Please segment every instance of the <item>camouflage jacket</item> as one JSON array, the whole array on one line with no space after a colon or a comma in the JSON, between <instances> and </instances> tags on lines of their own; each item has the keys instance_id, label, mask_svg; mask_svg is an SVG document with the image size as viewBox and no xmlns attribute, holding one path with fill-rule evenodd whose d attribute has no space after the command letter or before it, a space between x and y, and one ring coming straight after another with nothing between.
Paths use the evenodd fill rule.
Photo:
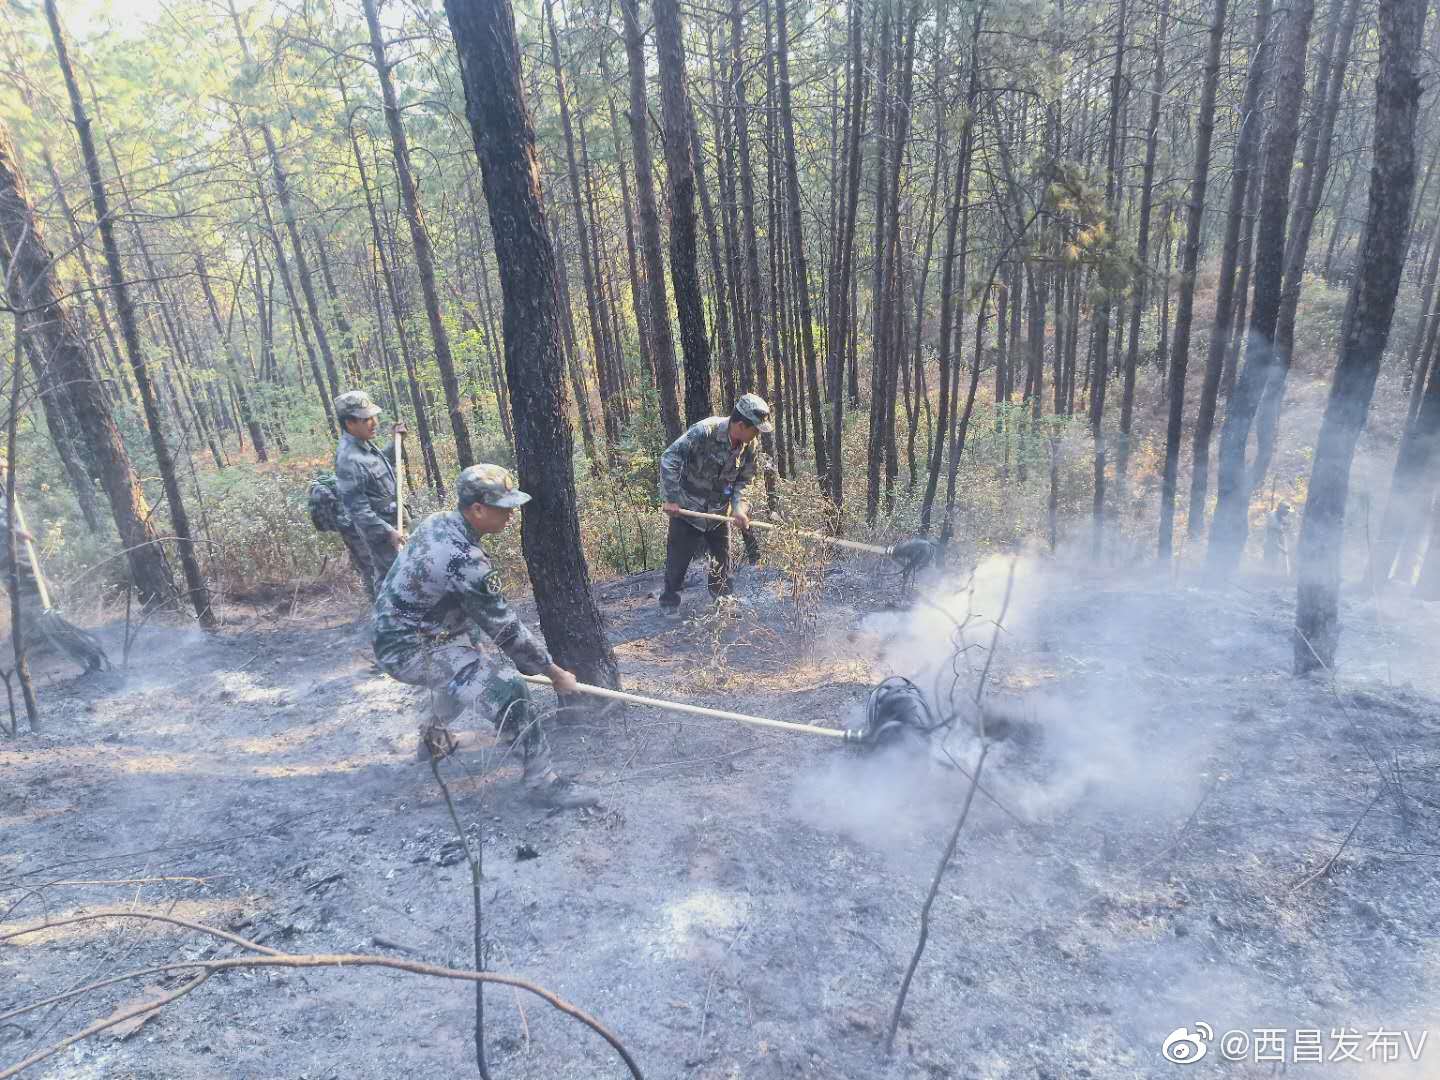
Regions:
<instances>
[{"instance_id":1,"label":"camouflage jacket","mask_svg":"<svg viewBox=\"0 0 1440 1080\"><path fill-rule=\"evenodd\" d=\"M385 580L374 607L373 638L376 658L384 667L401 663L431 644L466 633L474 642L480 630L505 652L518 669L525 674L541 674L553 663L547 649L507 604L500 587L500 577L476 535L457 510L429 515L409 538Z\"/></svg>"},{"instance_id":2,"label":"camouflage jacket","mask_svg":"<svg viewBox=\"0 0 1440 1080\"><path fill-rule=\"evenodd\" d=\"M393 445L382 453L373 443L361 440L346 432L341 435L335 459L336 488L339 500L350 523L373 544L387 543L394 527L396 484L393 462L394 456Z\"/></svg>"},{"instance_id":3,"label":"camouflage jacket","mask_svg":"<svg viewBox=\"0 0 1440 1080\"><path fill-rule=\"evenodd\" d=\"M733 512L743 500L742 492L756 474L756 444L753 440L736 452L731 448L728 416L714 416L698 422L664 451L660 464L660 496L663 502L674 502L686 509L711 513ZM698 529L707 530L720 524L689 519L683 519Z\"/></svg>"}]
</instances>

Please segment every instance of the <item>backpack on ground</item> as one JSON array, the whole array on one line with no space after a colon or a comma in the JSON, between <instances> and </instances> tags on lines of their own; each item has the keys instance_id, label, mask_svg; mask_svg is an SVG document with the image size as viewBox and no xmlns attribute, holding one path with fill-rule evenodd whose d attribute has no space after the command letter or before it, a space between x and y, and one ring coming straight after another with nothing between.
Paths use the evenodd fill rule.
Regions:
<instances>
[{"instance_id":1,"label":"backpack on ground","mask_svg":"<svg viewBox=\"0 0 1440 1080\"><path fill-rule=\"evenodd\" d=\"M323 532L340 532L343 515L343 509L339 499L335 475L331 473L321 473L312 478L308 494L307 507L314 529Z\"/></svg>"}]
</instances>

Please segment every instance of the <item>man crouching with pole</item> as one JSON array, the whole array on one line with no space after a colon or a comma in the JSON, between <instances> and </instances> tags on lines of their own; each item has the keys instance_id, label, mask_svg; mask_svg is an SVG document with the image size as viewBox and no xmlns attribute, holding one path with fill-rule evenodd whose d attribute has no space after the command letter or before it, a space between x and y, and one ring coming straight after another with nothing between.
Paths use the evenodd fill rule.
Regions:
<instances>
[{"instance_id":1,"label":"man crouching with pole","mask_svg":"<svg viewBox=\"0 0 1440 1080\"><path fill-rule=\"evenodd\" d=\"M527 799L545 806L568 807L592 803L557 773L527 686L518 674L546 675L560 694L575 692L576 676L554 663L546 647L509 608L502 593L500 576L481 544L484 537L504 531L515 508L531 499L518 489L510 472L499 465L482 464L463 469L457 481L458 509L432 514L413 532L381 587L374 607L373 642L377 662L386 673L405 683L431 689L431 711L421 723L419 757L423 761L450 755L458 744L448 725L468 708L484 709L501 737L522 752ZM504 657L478 645L481 632L503 651Z\"/></svg>"}]
</instances>

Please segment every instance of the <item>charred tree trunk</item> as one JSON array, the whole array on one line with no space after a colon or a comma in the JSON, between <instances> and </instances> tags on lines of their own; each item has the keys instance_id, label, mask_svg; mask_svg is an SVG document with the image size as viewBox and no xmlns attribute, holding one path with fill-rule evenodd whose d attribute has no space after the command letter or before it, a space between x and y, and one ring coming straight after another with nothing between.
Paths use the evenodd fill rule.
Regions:
<instances>
[{"instance_id":1,"label":"charred tree trunk","mask_svg":"<svg viewBox=\"0 0 1440 1080\"><path fill-rule=\"evenodd\" d=\"M670 252L671 276L680 328L685 372L685 421L688 426L711 415L711 364L698 265L698 233L695 206L695 172L691 156L690 111L678 0L654 0L654 14L670 213Z\"/></svg>"},{"instance_id":2,"label":"charred tree trunk","mask_svg":"<svg viewBox=\"0 0 1440 1080\"><path fill-rule=\"evenodd\" d=\"M645 79L644 32L640 21L638 0L620 0L627 57L629 100L628 118L631 132L646 281L649 295L656 378L662 424L667 442L678 438L684 430L677 393L677 372L670 313L665 284L665 273L659 218L654 186L652 158L647 126Z\"/></svg>"},{"instance_id":3,"label":"charred tree trunk","mask_svg":"<svg viewBox=\"0 0 1440 1080\"><path fill-rule=\"evenodd\" d=\"M945 248L942 256L938 358L939 399L936 423L937 434L928 465L926 486L921 509L921 535L928 535L944 456L947 446L951 411L953 407L952 386L956 381L952 375L952 365L958 368L958 356L954 356L953 343L960 336L955 327L963 327L968 239L968 205L966 197L970 173L975 99L978 92L978 63L977 48L983 13L977 10L971 42L969 87L957 158L954 191L947 216ZM974 368L979 369L980 359L977 353Z\"/></svg>"},{"instance_id":4,"label":"charred tree trunk","mask_svg":"<svg viewBox=\"0 0 1440 1080\"><path fill-rule=\"evenodd\" d=\"M1128 501L1128 472L1131 449L1131 434L1142 314L1149 300L1147 285L1155 165L1157 156L1161 98L1165 90L1165 56L1169 24L1169 0L1161 0L1155 42L1155 55L1152 75L1151 96L1138 223L1137 271L1125 364L1115 482L1118 500Z\"/></svg>"},{"instance_id":5,"label":"charred tree trunk","mask_svg":"<svg viewBox=\"0 0 1440 1080\"><path fill-rule=\"evenodd\" d=\"M844 194L838 205L838 229L834 241L829 280L829 313L827 321L827 376L830 411L830 460L841 461L845 398L845 377L850 341L856 332L851 323L851 295L855 261L854 238L861 179L861 160L860 139L864 124L865 98L864 50L862 33L864 6L863 0L854 0L849 6L849 53L847 65L847 92L843 133ZM837 507L843 504L841 470L836 468L827 494Z\"/></svg>"},{"instance_id":6,"label":"charred tree trunk","mask_svg":"<svg viewBox=\"0 0 1440 1080\"><path fill-rule=\"evenodd\" d=\"M1108 347L1113 304L1107 292L1096 307L1093 317L1092 350L1094 373L1090 399L1089 418L1094 447L1094 474L1092 552L1098 557L1103 544L1107 448L1103 425L1109 366ZM1127 21L1127 0L1118 0L1115 62L1111 80L1110 111L1107 140L1107 156L1106 213L1113 229L1118 223L1118 160L1121 131L1121 109L1123 100Z\"/></svg>"},{"instance_id":7,"label":"charred tree trunk","mask_svg":"<svg viewBox=\"0 0 1440 1080\"><path fill-rule=\"evenodd\" d=\"M557 663L574 672L581 681L611 687L619 686L618 668L593 597L580 535L572 464L573 438L564 407L564 378L554 259L545 224L533 127L523 99L520 80L520 50L509 0L447 0L445 7L458 54L467 115L478 156L501 275L506 373L511 393L520 479L533 495L523 517L522 544L534 591L542 630Z\"/></svg>"},{"instance_id":8,"label":"charred tree trunk","mask_svg":"<svg viewBox=\"0 0 1440 1080\"><path fill-rule=\"evenodd\" d=\"M1353 452L1365 420L1388 337L1408 243L1408 225L1416 174L1415 129L1422 87L1418 67L1427 0L1379 0L1380 59L1375 116L1374 151L1368 206L1357 270L1346 308L1335 376L1318 440L1297 550L1297 593L1294 659L1297 675L1319 668L1333 669L1339 636L1338 598L1345 513Z\"/></svg>"},{"instance_id":9,"label":"charred tree trunk","mask_svg":"<svg viewBox=\"0 0 1440 1080\"><path fill-rule=\"evenodd\" d=\"M568 175L576 233L579 239L583 286L585 290L592 353L600 386L600 401L607 445L613 449L618 447L620 432L615 388L611 385L607 343L604 339L602 318L596 280L597 261L592 260L589 230L585 217L585 202L582 192L566 84L552 4L546 0L544 11L551 43L551 62L556 84L562 130L565 141ZM581 403L581 388L576 386L577 405ZM594 448L587 439L587 452L594 454Z\"/></svg>"},{"instance_id":10,"label":"charred tree trunk","mask_svg":"<svg viewBox=\"0 0 1440 1080\"><path fill-rule=\"evenodd\" d=\"M1298 136L1299 115L1304 86L1304 65L1313 11L1313 0L1293 0L1279 37L1275 68L1276 92L1266 152L1255 258L1254 292L1245 363L1227 408L1217 465L1217 508L1206 562L1212 573L1223 578L1233 572L1242 555L1249 528L1248 514L1252 483L1246 465L1246 446L1262 393L1280 365L1275 349L1275 333L1280 307L1292 165Z\"/></svg>"},{"instance_id":11,"label":"charred tree trunk","mask_svg":"<svg viewBox=\"0 0 1440 1080\"><path fill-rule=\"evenodd\" d=\"M1180 277L1168 379L1168 413L1159 520L1158 554L1163 561L1173 556L1174 513L1183 422L1186 381L1193 316L1193 308L1214 125L1215 106L1228 0L1215 0L1197 122L1196 157L1187 210L1186 236L1181 253Z\"/></svg>"},{"instance_id":12,"label":"charred tree trunk","mask_svg":"<svg viewBox=\"0 0 1440 1080\"><path fill-rule=\"evenodd\" d=\"M1358 9L1358 0L1332 0L1324 46L1313 92L1311 118L1300 170L1295 182L1295 207L1286 248L1284 276L1275 336L1276 364L1263 390L1256 422L1257 453L1250 481L1252 489L1260 487L1268 471L1278 435L1281 404L1292 359L1298 305L1313 224L1328 177L1334 128Z\"/></svg>"},{"instance_id":13,"label":"charred tree trunk","mask_svg":"<svg viewBox=\"0 0 1440 1080\"><path fill-rule=\"evenodd\" d=\"M1241 249L1241 230L1246 218L1247 198L1260 187L1253 173L1260 145L1263 121L1259 104L1273 49L1270 31L1272 0L1258 0L1251 56L1240 113L1241 128L1232 159L1230 196L1216 298L1216 314L1211 333L1192 442L1192 468L1187 536L1194 539L1204 532L1209 491L1209 463L1218 399L1236 306L1236 269ZM1242 275L1239 302L1244 308L1248 276Z\"/></svg>"},{"instance_id":14,"label":"charred tree trunk","mask_svg":"<svg viewBox=\"0 0 1440 1080\"><path fill-rule=\"evenodd\" d=\"M781 124L784 149L784 175L788 222L788 236L800 317L800 340L802 345L804 374L808 394L817 477L822 491L837 491L841 483L841 463L838 457L832 462L827 451L815 350L808 270L804 253L802 220L788 50L787 0L777 0L776 9Z\"/></svg>"}]
</instances>

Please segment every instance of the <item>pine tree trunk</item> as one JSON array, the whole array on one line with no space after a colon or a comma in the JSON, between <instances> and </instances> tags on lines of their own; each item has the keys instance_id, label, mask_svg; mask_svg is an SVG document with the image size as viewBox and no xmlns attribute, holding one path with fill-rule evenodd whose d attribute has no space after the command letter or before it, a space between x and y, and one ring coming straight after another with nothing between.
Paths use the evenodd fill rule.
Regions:
<instances>
[{"instance_id":1,"label":"pine tree trunk","mask_svg":"<svg viewBox=\"0 0 1440 1080\"><path fill-rule=\"evenodd\" d=\"M838 457L832 462L827 452L818 375L808 272L804 251L802 213L798 174L798 166L792 107L792 91L789 64L787 0L776 0L776 15L781 125L784 150L784 177L787 207L790 254L800 315L800 338L803 354L804 377L808 393L817 476L821 491L838 492L841 482L841 462Z\"/></svg>"},{"instance_id":2,"label":"pine tree trunk","mask_svg":"<svg viewBox=\"0 0 1440 1080\"><path fill-rule=\"evenodd\" d=\"M163 431L114 232L113 223L89 121L70 61L54 0L45 0L45 10L59 64L67 87L74 120L91 186L91 194L122 334L142 402L157 466L162 478L188 592L199 622L208 630L217 625L206 586L196 560L188 517L175 470L173 457ZM148 577L145 583L136 582L143 593L156 579ZM127 533L122 523L122 536Z\"/></svg>"},{"instance_id":3,"label":"pine tree trunk","mask_svg":"<svg viewBox=\"0 0 1440 1080\"><path fill-rule=\"evenodd\" d=\"M589 389L580 360L570 301L570 290L566 253L561 238L557 219L550 219L549 225L557 272L557 285L561 324L561 343L570 384L580 421L583 445L593 467L598 467L601 461L595 437L591 411ZM484 286L488 296L488 280Z\"/></svg>"},{"instance_id":4,"label":"pine tree trunk","mask_svg":"<svg viewBox=\"0 0 1440 1080\"><path fill-rule=\"evenodd\" d=\"M607 103L613 147L620 181L624 216L625 238L632 307L636 317L638 344L642 366L653 386L655 377L654 350L647 297L640 270L637 248L637 228L630 190L630 168L624 157L620 127L614 102L607 92ZM607 86L611 81L608 65L605 61L606 52L602 51L602 71Z\"/></svg>"},{"instance_id":5,"label":"pine tree trunk","mask_svg":"<svg viewBox=\"0 0 1440 1080\"><path fill-rule=\"evenodd\" d=\"M734 109L732 114L740 188L741 231L744 261L743 281L746 311L749 317L748 341L751 355L742 358L742 373L753 369L759 394L770 402L777 418L781 411L778 401L771 400L772 396L765 344L764 300L762 290L755 209L755 196L749 128L749 112L742 59L743 25L741 0L732 0L730 11L732 63L730 86ZM775 442L780 436L779 426L773 435L762 436L762 448L772 456L776 453ZM740 389L747 392L752 388L745 382Z\"/></svg>"},{"instance_id":6,"label":"pine tree trunk","mask_svg":"<svg viewBox=\"0 0 1440 1080\"><path fill-rule=\"evenodd\" d=\"M265 233L270 242L291 312L291 323L297 329L314 382L321 415L325 418L331 434L336 435L339 430L333 411L333 395L327 394L325 384L310 336L310 331L301 311L288 258L271 210L262 172L251 151L251 145L243 127L237 124L246 158L251 168ZM302 390L305 386L303 376L300 381Z\"/></svg>"},{"instance_id":7,"label":"pine tree trunk","mask_svg":"<svg viewBox=\"0 0 1440 1080\"><path fill-rule=\"evenodd\" d=\"M589 230L587 226L567 90L552 3L546 0L544 10L551 45L550 58L556 84L562 130L564 136L575 231L579 242L583 286L585 291L591 346L600 388L600 401L606 442L612 450L618 448L620 433L615 387L611 385L609 351L605 339L596 278L598 260L592 260ZM586 443L587 453L595 454L593 435ZM577 401L581 399L581 389L576 386Z\"/></svg>"},{"instance_id":8,"label":"pine tree trunk","mask_svg":"<svg viewBox=\"0 0 1440 1080\"><path fill-rule=\"evenodd\" d=\"M347 114L351 115L352 122L347 125L350 142L370 221L372 241L383 278L399 345L413 412L415 416L420 448L428 483L440 499L445 497L446 485L438 467L432 431L417 380L398 290L387 254L384 235L359 144L353 125L353 115L349 109L345 86L341 81L342 97L347 99ZM397 400L397 419L401 419Z\"/></svg>"},{"instance_id":9,"label":"pine tree trunk","mask_svg":"<svg viewBox=\"0 0 1440 1080\"><path fill-rule=\"evenodd\" d=\"M1217 505L1206 563L1217 577L1229 576L1241 559L1249 528L1249 504L1253 485L1246 464L1246 446L1265 385L1280 369L1274 337L1280 309L1291 173L1298 135L1306 52L1313 13L1313 0L1293 0L1278 36L1275 69L1275 95L1262 178L1261 207L1256 244L1253 299L1244 367L1228 404L1217 465Z\"/></svg>"},{"instance_id":10,"label":"pine tree trunk","mask_svg":"<svg viewBox=\"0 0 1440 1080\"><path fill-rule=\"evenodd\" d=\"M1240 112L1241 126L1232 158L1230 195L1212 328L1192 439L1192 469L1187 536L1192 539L1203 535L1209 494L1209 460L1218 400L1235 311L1237 294L1236 267L1240 260L1241 230L1246 220L1247 199L1260 187L1253 173L1261 142L1263 116L1259 107L1262 92L1272 61L1271 0L1257 0L1251 55ZM1242 310L1245 303L1247 276L1242 275L1238 295Z\"/></svg>"},{"instance_id":11,"label":"pine tree trunk","mask_svg":"<svg viewBox=\"0 0 1440 1080\"><path fill-rule=\"evenodd\" d=\"M223 342L228 363L228 370L236 395L242 420L250 434L257 460L262 463L268 461L268 450L266 437L252 407L245 387L248 380L242 360L227 327L222 323L217 302L210 281L203 255L196 253L196 273L200 280L215 334Z\"/></svg>"},{"instance_id":12,"label":"pine tree trunk","mask_svg":"<svg viewBox=\"0 0 1440 1080\"><path fill-rule=\"evenodd\" d=\"M1240 358L1244 351L1248 327L1247 320L1251 278L1253 267L1254 244L1261 184L1252 178L1248 184L1244 203L1243 220L1238 256L1238 266L1233 307L1233 325L1225 351L1219 386L1219 397L1227 402L1233 392Z\"/></svg>"},{"instance_id":13,"label":"pine tree trunk","mask_svg":"<svg viewBox=\"0 0 1440 1080\"><path fill-rule=\"evenodd\" d=\"M838 205L839 225L834 241L829 280L829 314L827 320L827 373L830 410L830 460L841 462L845 397L845 376L850 343L857 335L857 329L851 322L851 300L855 258L854 246L862 161L860 142L865 117L863 22L864 0L853 0L848 9L849 27L844 135L844 148L841 158L844 168L844 193ZM837 507L843 505L841 474L837 467L827 494Z\"/></svg>"},{"instance_id":14,"label":"pine tree trunk","mask_svg":"<svg viewBox=\"0 0 1440 1080\"><path fill-rule=\"evenodd\" d=\"M704 154L697 125L692 110L689 125L696 188L699 195L709 250L715 310L714 329L719 342L719 358L722 393L727 409L737 399L739 382L736 369L735 349L733 341L727 276L723 268L722 250L713 207L705 177Z\"/></svg>"},{"instance_id":15,"label":"pine tree trunk","mask_svg":"<svg viewBox=\"0 0 1440 1080\"><path fill-rule=\"evenodd\" d=\"M62 180L47 146L41 145L42 160L46 168L62 214L68 225L72 248L80 261L88 295L93 306L108 348L108 352L116 378L121 380L129 392L133 390L130 383L124 381L124 366L115 332L94 273L80 225L67 197Z\"/></svg>"},{"instance_id":16,"label":"pine tree trunk","mask_svg":"<svg viewBox=\"0 0 1440 1080\"><path fill-rule=\"evenodd\" d=\"M1335 375L1317 444L1296 556L1298 582L1294 650L1295 673L1302 674L1320 667L1333 671L1339 636L1338 598L1346 504L1354 450L1366 418L1380 364L1386 346L1408 244L1408 225L1416 176L1415 127L1422 87L1419 70L1421 36L1427 0L1379 0L1380 51L1370 192L1357 270L1346 308Z\"/></svg>"},{"instance_id":17,"label":"pine tree trunk","mask_svg":"<svg viewBox=\"0 0 1440 1080\"><path fill-rule=\"evenodd\" d=\"M946 240L942 257L938 359L939 398L936 424L937 434L928 465L926 488L922 501L920 535L929 534L940 472L947 447L952 402L953 366L958 368L958 355L952 362L953 345L964 325L968 236L968 205L966 194L969 184L973 136L974 105L978 91L978 65L977 46L983 18L983 10L976 10L969 58L970 70L965 112L956 159L956 177L946 221Z\"/></svg>"},{"instance_id":18,"label":"pine tree trunk","mask_svg":"<svg viewBox=\"0 0 1440 1080\"><path fill-rule=\"evenodd\" d=\"M21 175L9 129L0 122L0 266L9 290L6 299L13 308L28 312L24 320L25 337L33 339L53 379L65 387L74 404L76 423L96 464L127 559L130 578L145 603L173 597L174 584L159 544L146 500L84 342L74 324L54 272L54 262Z\"/></svg>"},{"instance_id":19,"label":"pine tree trunk","mask_svg":"<svg viewBox=\"0 0 1440 1080\"><path fill-rule=\"evenodd\" d=\"M1094 369L1090 400L1089 419L1094 448L1094 474L1092 528L1092 554L1098 557L1103 543L1107 449L1103 423L1109 368L1109 341L1113 304L1107 291L1094 312L1091 347ZM1118 224L1118 192L1119 144L1122 125L1120 116L1124 90L1124 64L1127 24L1127 0L1118 0L1115 63L1111 80L1110 109L1107 143L1106 215L1114 229Z\"/></svg>"},{"instance_id":20,"label":"pine tree trunk","mask_svg":"<svg viewBox=\"0 0 1440 1080\"><path fill-rule=\"evenodd\" d=\"M408 223L437 366L455 440L458 463L462 469L476 463L459 394L459 386L447 332L442 319L435 279L434 258L428 232L423 221L411 163L408 142L400 113L374 0L362 0L370 35L370 44L380 86L406 218Z\"/></svg>"},{"instance_id":21,"label":"pine tree trunk","mask_svg":"<svg viewBox=\"0 0 1440 1080\"><path fill-rule=\"evenodd\" d=\"M695 172L691 156L690 111L678 0L655 0L653 5L670 212L670 269L681 336L685 377L685 421L688 426L711 415L711 360L703 307L703 299L698 266L698 233L695 206Z\"/></svg>"},{"instance_id":22,"label":"pine tree trunk","mask_svg":"<svg viewBox=\"0 0 1440 1080\"><path fill-rule=\"evenodd\" d=\"M1115 479L1119 500L1128 501L1128 473L1131 450L1131 434L1142 314L1148 302L1147 278L1148 274L1154 174L1157 155L1161 99L1165 91L1166 79L1165 63L1170 11L1169 0L1161 0L1155 39L1155 56L1152 74L1151 97L1141 189L1136 257L1137 273L1124 368L1124 378Z\"/></svg>"},{"instance_id":23,"label":"pine tree trunk","mask_svg":"<svg viewBox=\"0 0 1440 1080\"><path fill-rule=\"evenodd\" d=\"M317 254L335 328L339 332L341 345L345 360L355 364L355 347L353 335L353 329L346 316L334 278L324 239L318 230L312 227L310 233Z\"/></svg>"},{"instance_id":24,"label":"pine tree trunk","mask_svg":"<svg viewBox=\"0 0 1440 1080\"><path fill-rule=\"evenodd\" d=\"M1297 312L1312 228L1329 172L1333 135L1358 7L1358 0L1331 0L1326 37L1311 99L1314 103L1300 171L1295 181L1295 208L1286 249L1285 268L1276 333L1276 365L1263 390L1256 421L1257 453L1250 480L1252 488L1261 488L1274 454L1284 390L1292 360Z\"/></svg>"},{"instance_id":25,"label":"pine tree trunk","mask_svg":"<svg viewBox=\"0 0 1440 1080\"><path fill-rule=\"evenodd\" d=\"M646 281L649 291L652 337L661 420L667 442L677 439L683 431L677 389L677 370L669 304L667 299L659 217L654 186L652 158L648 133L645 76L644 34L639 14L638 0L620 0L627 56L629 99L628 119L630 124Z\"/></svg>"},{"instance_id":26,"label":"pine tree trunk","mask_svg":"<svg viewBox=\"0 0 1440 1080\"><path fill-rule=\"evenodd\" d=\"M1181 251L1180 277L1168 379L1168 412L1159 519L1158 555L1167 562L1173 555L1174 515L1194 300L1213 133L1215 106L1228 0L1215 0L1204 71L1201 100L1196 121L1196 157L1187 210L1186 238Z\"/></svg>"},{"instance_id":27,"label":"pine tree trunk","mask_svg":"<svg viewBox=\"0 0 1440 1080\"><path fill-rule=\"evenodd\" d=\"M307 309L323 359L328 380L329 397L333 398L340 393L338 372L321 316L310 271L301 241L298 225L292 202L287 175L270 125L261 121L259 125L270 163L277 196L295 257L296 268ZM233 26L247 64L253 67L255 62L233 1L228 0ZM298 308L294 314L297 319L304 319Z\"/></svg>"},{"instance_id":28,"label":"pine tree trunk","mask_svg":"<svg viewBox=\"0 0 1440 1080\"><path fill-rule=\"evenodd\" d=\"M573 440L564 407L564 378L554 258L544 220L534 133L520 85L520 50L509 0L447 0L445 7L458 54L467 115L478 156L501 275L506 373L511 392L520 480L533 497L523 512L522 545L534 590L542 630L557 663L574 672L581 681L609 687L619 686L618 668L593 597L581 541L572 464Z\"/></svg>"}]
</instances>

